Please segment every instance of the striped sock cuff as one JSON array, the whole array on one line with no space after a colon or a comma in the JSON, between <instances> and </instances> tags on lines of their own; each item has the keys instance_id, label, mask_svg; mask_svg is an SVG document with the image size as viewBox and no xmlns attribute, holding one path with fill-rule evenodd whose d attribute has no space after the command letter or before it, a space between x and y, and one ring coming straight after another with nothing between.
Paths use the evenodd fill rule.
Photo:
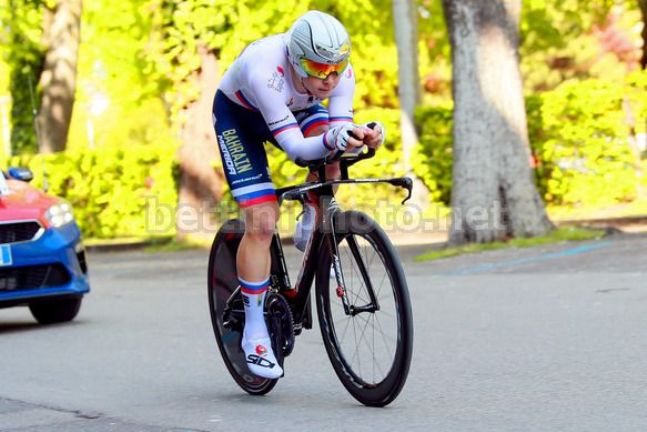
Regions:
<instances>
[{"instance_id":1,"label":"striped sock cuff","mask_svg":"<svg viewBox=\"0 0 647 432\"><path fill-rule=\"evenodd\" d=\"M242 292L246 294L256 295L261 294L266 291L269 285L269 277L263 281L259 282L250 282L240 278L238 278Z\"/></svg>"}]
</instances>

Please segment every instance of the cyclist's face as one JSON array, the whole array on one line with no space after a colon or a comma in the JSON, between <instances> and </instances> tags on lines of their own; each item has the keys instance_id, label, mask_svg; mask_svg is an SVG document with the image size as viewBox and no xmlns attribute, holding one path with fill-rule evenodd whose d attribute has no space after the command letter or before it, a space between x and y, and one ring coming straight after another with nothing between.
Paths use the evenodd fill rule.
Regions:
<instances>
[{"instance_id":1,"label":"cyclist's face","mask_svg":"<svg viewBox=\"0 0 647 432\"><path fill-rule=\"evenodd\" d=\"M308 77L303 80L303 83L307 90L315 96L323 99L329 97L332 92L336 87L339 83L341 77L335 72L333 72L324 79L313 77Z\"/></svg>"}]
</instances>

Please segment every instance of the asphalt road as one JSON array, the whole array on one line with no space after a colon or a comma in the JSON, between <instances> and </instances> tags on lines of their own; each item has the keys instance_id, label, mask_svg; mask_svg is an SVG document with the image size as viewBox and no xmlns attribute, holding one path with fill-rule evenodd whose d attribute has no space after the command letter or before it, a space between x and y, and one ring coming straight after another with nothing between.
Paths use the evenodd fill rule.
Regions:
<instances>
[{"instance_id":1,"label":"asphalt road","mask_svg":"<svg viewBox=\"0 0 647 432\"><path fill-rule=\"evenodd\" d=\"M420 246L401 248L414 307L415 335L414 356L409 379L398 400L384 409L363 407L346 393L331 369L317 328L299 335L294 353L287 359L286 375L271 393L263 397L248 396L240 390L226 372L213 338L206 300L206 251L153 254L130 252L90 255L92 289L76 322L48 327L38 326L25 308L0 310L0 431L63 431L341 431L645 431L647 426L647 236L614 236L600 241L554 245L530 249L496 251L426 263L415 263L412 258L425 249ZM291 248L290 265L294 269L297 255Z\"/></svg>"}]
</instances>

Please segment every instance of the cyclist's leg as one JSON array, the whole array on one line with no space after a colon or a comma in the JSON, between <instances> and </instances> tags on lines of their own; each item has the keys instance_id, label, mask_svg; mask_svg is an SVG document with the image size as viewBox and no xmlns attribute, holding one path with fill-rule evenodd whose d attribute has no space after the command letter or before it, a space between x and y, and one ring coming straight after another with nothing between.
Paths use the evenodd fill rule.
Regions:
<instances>
[{"instance_id":1,"label":"cyclist's leg","mask_svg":"<svg viewBox=\"0 0 647 432\"><path fill-rule=\"evenodd\" d=\"M240 243L237 255L237 270L243 298L245 314L245 325L241 346L245 354L250 370L257 375L267 378L279 378L283 372L277 361L272 349L269 335L263 313L264 300L268 290L271 259L269 250L279 213L278 205L275 201L260 204L256 204L243 209L245 220L245 233Z\"/></svg>"},{"instance_id":2,"label":"cyclist's leg","mask_svg":"<svg viewBox=\"0 0 647 432\"><path fill-rule=\"evenodd\" d=\"M214 111L216 133L227 180L233 195L243 212L245 220L245 231L237 253L237 269L245 311L245 326L241 343L250 371L257 375L267 378L279 378L283 372L273 353L263 313L264 300L269 284L269 275L271 260L269 250L279 211L274 187L267 168L267 159L263 145L265 124L263 119L259 113L246 110L230 101L219 91L216 96Z\"/></svg>"}]
</instances>

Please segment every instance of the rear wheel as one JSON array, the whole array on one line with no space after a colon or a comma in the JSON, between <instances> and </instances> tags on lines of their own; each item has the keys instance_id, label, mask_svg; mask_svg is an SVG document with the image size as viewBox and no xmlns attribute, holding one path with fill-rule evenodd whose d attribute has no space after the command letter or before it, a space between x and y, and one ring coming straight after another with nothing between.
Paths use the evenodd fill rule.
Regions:
<instances>
[{"instance_id":1,"label":"rear wheel","mask_svg":"<svg viewBox=\"0 0 647 432\"><path fill-rule=\"evenodd\" d=\"M72 297L48 298L32 301L29 305L30 311L36 320L41 324L52 324L66 322L73 320L77 315L80 309L82 301L82 296L76 296Z\"/></svg>"},{"instance_id":2,"label":"rear wheel","mask_svg":"<svg viewBox=\"0 0 647 432\"><path fill-rule=\"evenodd\" d=\"M239 220L230 220L221 227L213 243L209 259L208 278L208 293L211 319L216 340L224 362L232 377L241 388L252 395L262 395L267 393L275 386L277 381L256 376L249 371L241 346L242 333L244 326L244 312L242 298L238 289L238 280L236 272L236 253L244 231L244 223Z\"/></svg>"},{"instance_id":3,"label":"rear wheel","mask_svg":"<svg viewBox=\"0 0 647 432\"><path fill-rule=\"evenodd\" d=\"M336 213L334 220L334 239L338 248L338 266L334 265L330 247L323 253L317 277L317 305L319 320L325 347L334 369L345 388L359 401L369 406L384 406L393 401L401 391L407 378L412 353L413 337L412 315L407 285L398 255L385 234L375 222L363 213L351 211ZM330 267L336 268L337 278L330 278ZM333 235L328 235L329 243L333 242Z\"/></svg>"}]
</instances>

